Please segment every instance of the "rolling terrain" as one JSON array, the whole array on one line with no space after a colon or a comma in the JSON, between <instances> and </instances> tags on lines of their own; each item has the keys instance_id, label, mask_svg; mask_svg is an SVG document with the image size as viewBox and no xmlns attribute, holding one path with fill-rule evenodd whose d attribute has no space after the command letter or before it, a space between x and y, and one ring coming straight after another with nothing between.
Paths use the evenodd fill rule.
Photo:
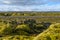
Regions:
<instances>
[{"instance_id":1,"label":"rolling terrain","mask_svg":"<svg viewBox=\"0 0 60 40\"><path fill-rule=\"evenodd\" d=\"M60 12L0 12L0 40L60 40L60 35L59 37L60 34L60 30L59 32L60 26Z\"/></svg>"}]
</instances>

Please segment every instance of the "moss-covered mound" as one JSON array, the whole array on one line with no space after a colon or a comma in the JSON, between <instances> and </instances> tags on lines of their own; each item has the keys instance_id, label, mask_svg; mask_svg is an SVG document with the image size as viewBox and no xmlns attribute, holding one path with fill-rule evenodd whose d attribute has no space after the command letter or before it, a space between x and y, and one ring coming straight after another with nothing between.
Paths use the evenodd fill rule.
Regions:
<instances>
[{"instance_id":1,"label":"moss-covered mound","mask_svg":"<svg viewBox=\"0 0 60 40\"><path fill-rule=\"evenodd\" d=\"M58 23L54 24L50 25L50 26L47 30L36 36L33 40L60 40L60 23Z\"/></svg>"}]
</instances>

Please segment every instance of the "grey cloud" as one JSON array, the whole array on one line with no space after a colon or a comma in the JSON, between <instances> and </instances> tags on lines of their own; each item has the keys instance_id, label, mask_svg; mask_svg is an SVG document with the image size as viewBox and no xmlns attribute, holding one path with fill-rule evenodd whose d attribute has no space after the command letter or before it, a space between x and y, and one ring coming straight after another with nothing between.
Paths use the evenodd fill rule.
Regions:
<instances>
[{"instance_id":1,"label":"grey cloud","mask_svg":"<svg viewBox=\"0 0 60 40\"><path fill-rule=\"evenodd\" d=\"M43 0L2 0L5 1L10 1L12 3L10 4L8 5L40 5L48 3L47 2ZM4 4L6 3L1 3Z\"/></svg>"}]
</instances>

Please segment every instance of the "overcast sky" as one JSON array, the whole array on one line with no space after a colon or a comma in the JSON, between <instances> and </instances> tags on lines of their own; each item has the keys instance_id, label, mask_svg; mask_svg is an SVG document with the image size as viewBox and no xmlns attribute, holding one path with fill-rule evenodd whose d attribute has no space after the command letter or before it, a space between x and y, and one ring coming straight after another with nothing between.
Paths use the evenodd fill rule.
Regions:
<instances>
[{"instance_id":1,"label":"overcast sky","mask_svg":"<svg viewBox=\"0 0 60 40\"><path fill-rule=\"evenodd\" d=\"M60 0L0 0L0 11L60 11Z\"/></svg>"}]
</instances>

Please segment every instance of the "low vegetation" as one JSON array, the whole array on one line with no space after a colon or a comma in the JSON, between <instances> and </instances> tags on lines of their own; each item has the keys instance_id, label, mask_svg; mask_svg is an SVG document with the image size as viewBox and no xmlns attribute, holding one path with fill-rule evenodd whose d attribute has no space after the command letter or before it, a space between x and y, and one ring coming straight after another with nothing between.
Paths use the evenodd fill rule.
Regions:
<instances>
[{"instance_id":1,"label":"low vegetation","mask_svg":"<svg viewBox=\"0 0 60 40\"><path fill-rule=\"evenodd\" d=\"M46 13L42 12L4 12L6 13L3 12L1 13L0 14L0 40L60 40L60 22L59 24L60 20L59 18L49 18L47 17L47 19L46 16L52 16L52 17L59 16L60 14L59 12L53 13L55 12L44 12ZM30 17L33 16L31 17L37 16L41 16L39 17L43 16L45 17L45 18L35 18L37 19L33 18L10 18L7 16L13 16L11 17L18 16L25 16ZM1 16L8 17L6 18L2 18ZM29 14L30 13L32 14ZM38 14L37 15L37 13L38 13ZM59 14L56 14L57 13Z\"/></svg>"},{"instance_id":2,"label":"low vegetation","mask_svg":"<svg viewBox=\"0 0 60 40\"><path fill-rule=\"evenodd\" d=\"M60 40L60 23L56 23L51 25L50 26L50 27L46 30L40 34L35 37L34 40Z\"/></svg>"}]
</instances>

